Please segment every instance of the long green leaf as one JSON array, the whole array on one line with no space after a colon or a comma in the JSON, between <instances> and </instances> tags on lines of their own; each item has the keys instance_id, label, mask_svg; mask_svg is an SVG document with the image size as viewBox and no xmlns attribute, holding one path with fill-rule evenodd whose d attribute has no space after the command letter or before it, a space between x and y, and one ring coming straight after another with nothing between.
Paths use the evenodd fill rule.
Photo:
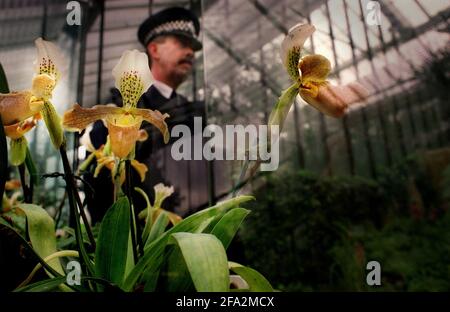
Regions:
<instances>
[{"instance_id":1,"label":"long green leaf","mask_svg":"<svg viewBox=\"0 0 450 312\"><path fill-rule=\"evenodd\" d=\"M143 282L155 285L156 281L150 279L156 279L161 265L163 261L162 255L170 234L181 232L194 232L208 219L212 220L217 216L224 213L231 208L239 206L240 203L255 199L253 196L242 195L222 202L214 206L198 212L183 220L175 226L170 229L149 245L144 248L144 255L139 261L127 277L123 285L123 289L130 292L143 274L144 274Z\"/></svg>"},{"instance_id":2,"label":"long green leaf","mask_svg":"<svg viewBox=\"0 0 450 312\"><path fill-rule=\"evenodd\" d=\"M162 211L157 218L151 229L146 242L145 244L146 246L148 245L163 234L166 228L169 223L169 219L167 213L163 211Z\"/></svg>"},{"instance_id":3,"label":"long green leaf","mask_svg":"<svg viewBox=\"0 0 450 312\"><path fill-rule=\"evenodd\" d=\"M66 277L64 276L59 276L61 277L57 277L41 281L28 285L16 290L13 291L15 292L46 292L50 291L54 289L60 285L66 282Z\"/></svg>"},{"instance_id":4,"label":"long green leaf","mask_svg":"<svg viewBox=\"0 0 450 312\"><path fill-rule=\"evenodd\" d=\"M56 252L56 237L54 227L54 221L47 212L39 206L32 204L21 204L18 206L26 215L29 235L33 248L40 257L44 258ZM49 261L49 265L59 273L64 275L64 272L58 258L53 260Z\"/></svg>"},{"instance_id":5,"label":"long green leaf","mask_svg":"<svg viewBox=\"0 0 450 312\"><path fill-rule=\"evenodd\" d=\"M122 283L126 266L128 246L128 241L130 230L130 211L129 202L126 197L122 197L111 206L104 217L100 227L96 251L95 258L95 270L96 276L106 279L118 285Z\"/></svg>"},{"instance_id":6,"label":"long green leaf","mask_svg":"<svg viewBox=\"0 0 450 312\"><path fill-rule=\"evenodd\" d=\"M224 213L230 209L239 206L239 204L248 201L255 199L253 196L243 195L224 201L210 208L201 211L194 214L183 220L175 226L165 233L170 234L178 232L196 232L199 228L203 230L208 226L209 222L213 222L214 218Z\"/></svg>"},{"instance_id":7,"label":"long green leaf","mask_svg":"<svg viewBox=\"0 0 450 312\"><path fill-rule=\"evenodd\" d=\"M58 277L65 277L60 275L57 271L56 271L46 262L40 257L24 237L21 236L15 229L5 222L0 222L0 231L7 231L10 233L9 234L13 235L14 239L18 239L21 243L21 246L23 246L25 250L29 252L34 258L38 262L44 267L46 271L50 272L53 276ZM77 291L81 291L81 288L77 286L68 286L71 288Z\"/></svg>"},{"instance_id":8,"label":"long green leaf","mask_svg":"<svg viewBox=\"0 0 450 312\"><path fill-rule=\"evenodd\" d=\"M224 292L229 290L229 273L226 253L221 242L213 235L208 234L174 233L172 237L180 249L185 263L197 291L202 292Z\"/></svg>"},{"instance_id":9,"label":"long green leaf","mask_svg":"<svg viewBox=\"0 0 450 312\"><path fill-rule=\"evenodd\" d=\"M256 292L272 292L274 291L271 285L264 276L252 268L246 267L234 262L229 262L229 266L230 270L239 275L246 281L249 286L249 291Z\"/></svg>"},{"instance_id":10,"label":"long green leaf","mask_svg":"<svg viewBox=\"0 0 450 312\"><path fill-rule=\"evenodd\" d=\"M225 249L227 249L239 228L242 222L249 213L249 210L242 208L236 208L227 212L220 220L215 226L211 232L211 234L215 235L222 243Z\"/></svg>"},{"instance_id":11,"label":"long green leaf","mask_svg":"<svg viewBox=\"0 0 450 312\"><path fill-rule=\"evenodd\" d=\"M164 257L165 261L160 273L158 283L158 290L166 292L190 292L195 291L195 288L191 278L190 273L187 268L180 248L174 248L171 246L173 248L165 248L170 251L165 253ZM153 285L154 289L150 289L150 284L151 283L147 282L144 289L146 291L154 291L156 286L157 285Z\"/></svg>"},{"instance_id":12,"label":"long green leaf","mask_svg":"<svg viewBox=\"0 0 450 312\"><path fill-rule=\"evenodd\" d=\"M57 277L37 282L23 287L19 289L14 290L14 292L46 292L54 289L60 285L66 282L66 277ZM81 281L91 281L95 283L103 286L109 291L122 292L122 290L114 284L104 279L99 278L95 277L89 277L81 276ZM83 288L79 288L78 290L84 292L87 290Z\"/></svg>"}]
</instances>

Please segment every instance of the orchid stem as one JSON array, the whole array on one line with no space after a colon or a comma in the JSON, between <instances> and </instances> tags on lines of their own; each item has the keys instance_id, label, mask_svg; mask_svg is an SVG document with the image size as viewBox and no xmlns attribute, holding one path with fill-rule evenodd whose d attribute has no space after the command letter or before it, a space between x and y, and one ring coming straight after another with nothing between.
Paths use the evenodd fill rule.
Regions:
<instances>
[{"instance_id":1,"label":"orchid stem","mask_svg":"<svg viewBox=\"0 0 450 312\"><path fill-rule=\"evenodd\" d=\"M66 149L65 147L65 143L63 143L60 148L60 152L64 168L68 194L69 200L69 204L72 198L71 194L75 199L76 203L79 208L79 213L81 216L85 225L85 229L86 229L89 240L94 250L95 250L96 246L95 240L91 229L85 213L83 207L82 203L77 190L74 178L67 155ZM76 218L78 217L78 213L75 213L74 216ZM77 209L76 205L74 208ZM71 193L69 190L70 187ZM78 220L77 224L80 221Z\"/></svg>"},{"instance_id":2,"label":"orchid stem","mask_svg":"<svg viewBox=\"0 0 450 312\"><path fill-rule=\"evenodd\" d=\"M136 262L138 261L138 247L141 254L143 254L143 246L141 233L138 233L139 229L138 224L136 218L137 217L134 211L134 207L132 197L132 192L131 169L131 160L127 159L125 162L125 170L126 176L125 181L126 193L129 200L130 206L130 225L133 248L134 257Z\"/></svg>"},{"instance_id":3,"label":"orchid stem","mask_svg":"<svg viewBox=\"0 0 450 312\"><path fill-rule=\"evenodd\" d=\"M64 178L66 182L66 189L68 196L70 211L70 215L74 217L75 223L75 236L77 244L81 257L82 263L87 270L87 274L94 274L94 269L85 248L82 234L80 221L75 196L76 191L72 171L68 159L65 147L65 142L59 148L65 173ZM90 226L86 223L86 229Z\"/></svg>"},{"instance_id":4,"label":"orchid stem","mask_svg":"<svg viewBox=\"0 0 450 312\"><path fill-rule=\"evenodd\" d=\"M26 174L25 165L23 162L22 164L18 165L18 167L21 183L23 191L24 201L26 203L31 203L32 201L30 190L26 182Z\"/></svg>"}]
</instances>

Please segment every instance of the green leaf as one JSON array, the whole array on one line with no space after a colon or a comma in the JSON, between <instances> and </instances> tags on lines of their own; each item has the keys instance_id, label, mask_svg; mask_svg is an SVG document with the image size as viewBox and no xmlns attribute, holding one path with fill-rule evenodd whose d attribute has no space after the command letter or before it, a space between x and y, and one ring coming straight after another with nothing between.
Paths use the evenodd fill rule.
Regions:
<instances>
[{"instance_id":1,"label":"green leaf","mask_svg":"<svg viewBox=\"0 0 450 312\"><path fill-rule=\"evenodd\" d=\"M249 291L256 292L272 292L274 291L271 285L264 276L252 268L246 267L234 262L229 262L229 267L231 271L239 275L246 281L249 286Z\"/></svg>"},{"instance_id":2,"label":"green leaf","mask_svg":"<svg viewBox=\"0 0 450 312\"><path fill-rule=\"evenodd\" d=\"M131 235L131 230L128 237L128 239L127 256L126 263L125 267L124 278L129 274L135 265L134 255L133 251L133 247Z\"/></svg>"},{"instance_id":3,"label":"green leaf","mask_svg":"<svg viewBox=\"0 0 450 312\"><path fill-rule=\"evenodd\" d=\"M149 235L145 244L146 246L148 245L163 234L166 228L169 223L169 219L167 213L163 211L161 211L155 222L151 228Z\"/></svg>"},{"instance_id":4,"label":"green leaf","mask_svg":"<svg viewBox=\"0 0 450 312\"><path fill-rule=\"evenodd\" d=\"M171 292L190 292L195 291L195 288L180 249L173 246L168 245L166 249L164 256L165 261L160 273L159 272L158 287L158 291ZM145 285L144 291L155 291L156 283L152 286L148 281Z\"/></svg>"},{"instance_id":5,"label":"green leaf","mask_svg":"<svg viewBox=\"0 0 450 312\"><path fill-rule=\"evenodd\" d=\"M0 228L0 232L6 232L6 235L11 235L11 239L17 240L23 246L24 250L28 252L36 262L39 262L46 271L50 272L53 276L57 277L61 277L66 278L62 276L56 271L46 262L40 257L25 238L22 236L12 227L6 222L0 222ZM78 286L68 286L77 292L83 289Z\"/></svg>"},{"instance_id":6,"label":"green leaf","mask_svg":"<svg viewBox=\"0 0 450 312\"><path fill-rule=\"evenodd\" d=\"M242 208L236 208L227 212L220 220L215 226L211 232L211 234L215 235L222 243L225 249L227 249L239 228L245 218L249 214L249 210Z\"/></svg>"},{"instance_id":7,"label":"green leaf","mask_svg":"<svg viewBox=\"0 0 450 312\"><path fill-rule=\"evenodd\" d=\"M95 257L95 270L96 276L106 279L118 285L122 283L126 266L128 246L128 242L130 231L130 206L127 197L120 197L109 209L105 215L101 224L99 232Z\"/></svg>"},{"instance_id":8,"label":"green leaf","mask_svg":"<svg viewBox=\"0 0 450 312\"><path fill-rule=\"evenodd\" d=\"M290 109L294 100L298 93L298 86L296 82L287 89L283 91L278 101L270 114L269 119L268 125L271 126L275 125L279 125L279 131L281 132L282 129L287 116Z\"/></svg>"},{"instance_id":9,"label":"green leaf","mask_svg":"<svg viewBox=\"0 0 450 312\"><path fill-rule=\"evenodd\" d=\"M8 84L7 78L3 68L0 62L0 93L9 93L10 91Z\"/></svg>"},{"instance_id":10,"label":"green leaf","mask_svg":"<svg viewBox=\"0 0 450 312\"><path fill-rule=\"evenodd\" d=\"M198 292L224 292L229 290L229 273L226 253L221 242L213 235L208 234L176 233L171 235L180 249L185 263L195 287Z\"/></svg>"},{"instance_id":11,"label":"green leaf","mask_svg":"<svg viewBox=\"0 0 450 312\"><path fill-rule=\"evenodd\" d=\"M50 291L54 289L60 285L66 282L66 277L64 276L59 276L61 277L57 277L37 282L23 287L19 289L14 290L14 292L46 292Z\"/></svg>"},{"instance_id":12,"label":"green leaf","mask_svg":"<svg viewBox=\"0 0 450 312\"><path fill-rule=\"evenodd\" d=\"M44 261L36 252L25 238L17 232L17 230L12 227L6 222L1 219L3 218L0 218L1 222L0 223L0 232L4 231L8 233L7 235L11 235L12 238L20 242L21 246L33 256L37 262L41 263L41 264L44 268L55 276L60 276L58 272L57 272Z\"/></svg>"},{"instance_id":13,"label":"green leaf","mask_svg":"<svg viewBox=\"0 0 450 312\"><path fill-rule=\"evenodd\" d=\"M14 290L14 292L47 292L53 290L60 285L66 282L66 277L58 277L37 282L23 287L19 289ZM95 283L103 286L109 291L122 292L122 290L114 284L104 279L99 278L95 277L89 277L81 276L81 281L91 281ZM86 289L78 287L78 291L86 292Z\"/></svg>"},{"instance_id":14,"label":"green leaf","mask_svg":"<svg viewBox=\"0 0 450 312\"><path fill-rule=\"evenodd\" d=\"M214 218L232 208L238 206L240 203L255 199L253 196L242 195L222 202L212 207L205 209L194 214L185 219L167 231L157 239L145 247L144 251L144 255L139 261L127 277L123 285L123 289L130 292L143 274L143 282L152 285L156 285L156 281L160 267L163 262L163 256L162 256L170 234L181 232L195 232L198 228L204 224L205 220L214 220Z\"/></svg>"},{"instance_id":15,"label":"green leaf","mask_svg":"<svg viewBox=\"0 0 450 312\"><path fill-rule=\"evenodd\" d=\"M56 252L56 237L54 228L54 221L46 211L39 206L32 204L20 204L18 207L26 214L27 220L27 226L29 235L33 248L40 257L44 258ZM60 274L64 276L64 272L58 258L53 260L49 261L49 265Z\"/></svg>"},{"instance_id":16,"label":"green leaf","mask_svg":"<svg viewBox=\"0 0 450 312\"><path fill-rule=\"evenodd\" d=\"M15 139L11 139L10 144L10 163L14 166L18 166L25 162L26 154L28 148L28 144L26 139L23 135L22 137Z\"/></svg>"}]
</instances>

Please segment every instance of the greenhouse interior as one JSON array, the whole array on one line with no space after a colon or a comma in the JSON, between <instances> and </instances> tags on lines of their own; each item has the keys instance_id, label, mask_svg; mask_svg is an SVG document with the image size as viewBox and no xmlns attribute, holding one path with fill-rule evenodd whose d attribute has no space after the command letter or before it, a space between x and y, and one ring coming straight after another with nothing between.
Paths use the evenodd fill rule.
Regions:
<instances>
[{"instance_id":1,"label":"greenhouse interior","mask_svg":"<svg viewBox=\"0 0 450 312\"><path fill-rule=\"evenodd\" d=\"M80 292L124 291L129 292L336 292L448 292L450 288L450 35L450 2L443 0L172 0L0 0L0 223L0 266L5 269L0 279L1 292L23 291Z\"/></svg>"}]
</instances>

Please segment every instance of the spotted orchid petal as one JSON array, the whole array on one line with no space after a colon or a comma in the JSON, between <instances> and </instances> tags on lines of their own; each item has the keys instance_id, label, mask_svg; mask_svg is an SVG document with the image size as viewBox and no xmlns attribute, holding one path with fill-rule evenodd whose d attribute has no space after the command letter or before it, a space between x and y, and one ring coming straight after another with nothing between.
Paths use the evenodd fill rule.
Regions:
<instances>
[{"instance_id":1,"label":"spotted orchid petal","mask_svg":"<svg viewBox=\"0 0 450 312\"><path fill-rule=\"evenodd\" d=\"M37 50L37 58L35 64L35 70L36 74L32 82L32 89L33 95L40 99L50 99L52 96L52 92L61 76L63 71L65 71L67 64L59 48L51 42L43 40L42 38L35 39L35 43Z\"/></svg>"},{"instance_id":2,"label":"spotted orchid petal","mask_svg":"<svg viewBox=\"0 0 450 312\"><path fill-rule=\"evenodd\" d=\"M308 37L309 37L314 33L315 29L314 25L306 24L297 24L291 28L281 44L281 53L282 62L286 69L289 75L293 81L297 81L299 77L298 66L303 46Z\"/></svg>"},{"instance_id":3,"label":"spotted orchid petal","mask_svg":"<svg viewBox=\"0 0 450 312\"><path fill-rule=\"evenodd\" d=\"M93 122L100 119L106 119L108 129L111 142L111 148L115 156L123 158L127 156L132 150L137 140L143 140L147 138L139 129L143 120L145 120L156 126L164 136L164 140L167 144L169 137L168 127L164 120L170 115L162 114L158 111L154 111L147 109L141 109L133 108L125 109L123 108L98 105L91 108L82 108L77 104L63 115L63 126L70 131L80 131L84 129Z\"/></svg>"},{"instance_id":4,"label":"spotted orchid petal","mask_svg":"<svg viewBox=\"0 0 450 312\"><path fill-rule=\"evenodd\" d=\"M14 92L6 94L0 94L0 112L3 124L6 125L11 125L23 121L39 112L43 108L44 102L40 101L33 101L33 97L31 91L23 91L19 92Z\"/></svg>"},{"instance_id":5,"label":"spotted orchid petal","mask_svg":"<svg viewBox=\"0 0 450 312\"><path fill-rule=\"evenodd\" d=\"M42 38L35 39L35 43L37 50L37 58L35 64L35 69L36 75L46 74L56 82L58 81L61 76L61 73L65 71L67 64L64 57L60 50L56 45L51 42L43 40Z\"/></svg>"},{"instance_id":6,"label":"spotted orchid petal","mask_svg":"<svg viewBox=\"0 0 450 312\"><path fill-rule=\"evenodd\" d=\"M146 54L133 49L132 51L125 51L121 57L118 64L113 68L112 73L115 79L115 85L121 93L124 107L136 107L138 101L144 92L146 92L153 82L153 77L149 68L148 59Z\"/></svg>"}]
</instances>

